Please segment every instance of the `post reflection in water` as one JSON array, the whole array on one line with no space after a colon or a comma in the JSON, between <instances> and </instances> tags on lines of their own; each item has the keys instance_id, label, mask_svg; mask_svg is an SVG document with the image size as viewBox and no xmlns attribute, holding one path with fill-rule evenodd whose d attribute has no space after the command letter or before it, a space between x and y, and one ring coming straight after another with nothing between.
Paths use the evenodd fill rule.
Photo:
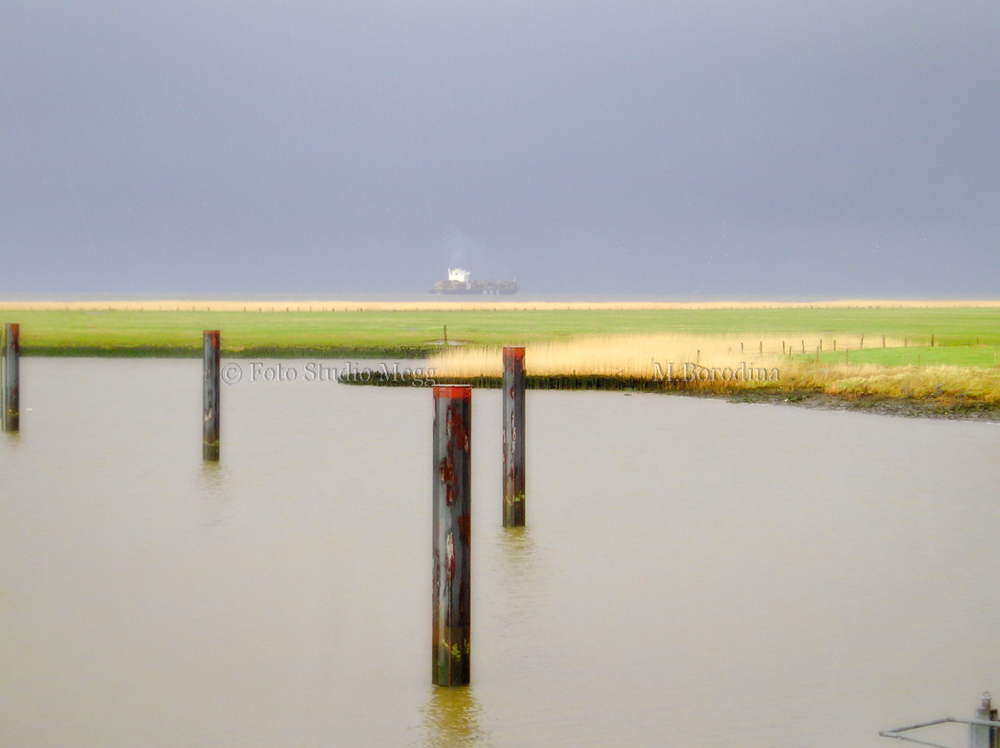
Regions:
<instances>
[{"instance_id":1,"label":"post reflection in water","mask_svg":"<svg viewBox=\"0 0 1000 748\"><path fill-rule=\"evenodd\" d=\"M235 512L235 505L228 493L228 469L217 461L204 461L201 467L199 485L202 498L203 524L209 527L226 524L232 520Z\"/></svg>"},{"instance_id":2,"label":"post reflection in water","mask_svg":"<svg viewBox=\"0 0 1000 748\"><path fill-rule=\"evenodd\" d=\"M429 700L425 709L425 723L427 730L427 738L426 745L433 748L448 748L459 745L465 746L490 745L478 726L480 709L470 686L447 687L441 686L432 686Z\"/></svg>"},{"instance_id":3,"label":"post reflection in water","mask_svg":"<svg viewBox=\"0 0 1000 748\"><path fill-rule=\"evenodd\" d=\"M498 576L502 581L504 593L518 596L518 591L533 573L534 569L534 544L528 528L521 526L504 528L498 534L499 558L503 566Z\"/></svg>"}]
</instances>

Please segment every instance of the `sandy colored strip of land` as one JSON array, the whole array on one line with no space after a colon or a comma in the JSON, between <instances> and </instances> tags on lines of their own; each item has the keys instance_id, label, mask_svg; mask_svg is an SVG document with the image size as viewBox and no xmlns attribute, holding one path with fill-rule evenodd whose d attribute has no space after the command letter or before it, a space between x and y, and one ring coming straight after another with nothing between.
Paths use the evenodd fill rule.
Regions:
<instances>
[{"instance_id":1,"label":"sandy colored strip of land","mask_svg":"<svg viewBox=\"0 0 1000 748\"><path fill-rule=\"evenodd\" d=\"M280 312L402 311L525 310L683 310L766 309L895 308L906 309L929 308L999 308L1000 300L844 300L813 302L735 301L699 302L646 302L640 301L560 302L498 300L463 300L418 301L417 302L312 300L279 301L187 300L52 301L0 301L0 309L46 311L123 311Z\"/></svg>"}]
</instances>

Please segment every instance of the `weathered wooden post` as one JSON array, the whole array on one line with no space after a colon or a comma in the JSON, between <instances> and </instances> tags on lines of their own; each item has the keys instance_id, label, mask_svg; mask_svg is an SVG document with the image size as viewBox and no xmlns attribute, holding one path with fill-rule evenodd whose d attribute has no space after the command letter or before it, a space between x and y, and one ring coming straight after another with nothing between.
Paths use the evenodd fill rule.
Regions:
<instances>
[{"instance_id":1,"label":"weathered wooden post","mask_svg":"<svg viewBox=\"0 0 1000 748\"><path fill-rule=\"evenodd\" d=\"M996 726L969 724L968 748L997 748L1000 731ZM980 721L997 722L998 710L991 707L991 697L989 693L984 693L981 705L977 710L975 719Z\"/></svg>"},{"instance_id":2,"label":"weathered wooden post","mask_svg":"<svg viewBox=\"0 0 1000 748\"><path fill-rule=\"evenodd\" d=\"M471 629L471 385L437 385L433 388L434 408L433 446L433 584L432 619L432 684L442 686L468 685L470 679Z\"/></svg>"},{"instance_id":3,"label":"weathered wooden post","mask_svg":"<svg viewBox=\"0 0 1000 748\"><path fill-rule=\"evenodd\" d=\"M203 456L204 461L218 461L220 453L220 334L218 330L204 331L203 338Z\"/></svg>"},{"instance_id":4,"label":"weathered wooden post","mask_svg":"<svg viewBox=\"0 0 1000 748\"><path fill-rule=\"evenodd\" d=\"M504 347L503 354L503 527L521 527L525 525L525 412L526 372L524 364L525 347Z\"/></svg>"},{"instance_id":5,"label":"weathered wooden post","mask_svg":"<svg viewBox=\"0 0 1000 748\"><path fill-rule=\"evenodd\" d=\"M19 324L9 323L3 327L0 349L0 407L2 411L2 432L19 432L19 358L20 354L19 339Z\"/></svg>"}]
</instances>

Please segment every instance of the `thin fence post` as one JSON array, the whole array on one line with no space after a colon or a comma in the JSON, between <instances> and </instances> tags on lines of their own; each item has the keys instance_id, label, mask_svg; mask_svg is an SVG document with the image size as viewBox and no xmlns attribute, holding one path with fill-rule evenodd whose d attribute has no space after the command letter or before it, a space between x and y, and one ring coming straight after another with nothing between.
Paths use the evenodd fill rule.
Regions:
<instances>
[{"instance_id":1,"label":"thin fence post","mask_svg":"<svg viewBox=\"0 0 1000 748\"><path fill-rule=\"evenodd\" d=\"M525 471L525 406L526 372L524 363L525 347L503 347L503 358L503 521L503 527L520 527L525 525L525 490L526 486Z\"/></svg>"},{"instance_id":2,"label":"thin fence post","mask_svg":"<svg viewBox=\"0 0 1000 748\"><path fill-rule=\"evenodd\" d=\"M203 461L218 461L220 453L220 333L217 329L203 332Z\"/></svg>"},{"instance_id":3,"label":"thin fence post","mask_svg":"<svg viewBox=\"0 0 1000 748\"><path fill-rule=\"evenodd\" d=\"M2 345L0 345L0 399L2 431L13 433L19 431L19 360L20 356L19 333L19 324L13 323L4 324L2 332Z\"/></svg>"},{"instance_id":4,"label":"thin fence post","mask_svg":"<svg viewBox=\"0 0 1000 748\"><path fill-rule=\"evenodd\" d=\"M433 545L432 654L432 684L442 686L466 686L470 680L471 633L471 399L472 388L468 385L437 385L433 387L434 409L433 440Z\"/></svg>"}]
</instances>

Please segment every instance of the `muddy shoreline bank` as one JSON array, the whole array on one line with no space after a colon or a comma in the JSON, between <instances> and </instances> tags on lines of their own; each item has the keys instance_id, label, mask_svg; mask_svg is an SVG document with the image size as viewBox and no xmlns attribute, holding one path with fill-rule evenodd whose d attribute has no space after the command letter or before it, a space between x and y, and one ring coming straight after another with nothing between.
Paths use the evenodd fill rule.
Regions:
<instances>
[{"instance_id":1,"label":"muddy shoreline bank","mask_svg":"<svg viewBox=\"0 0 1000 748\"><path fill-rule=\"evenodd\" d=\"M860 412L899 417L1000 422L1000 404L981 401L970 398L937 397L929 398L894 398L874 395L846 396L802 390L787 391L750 390L739 393L716 393L692 391L675 391L671 393L686 396L720 398L733 403L768 404L793 406L816 409Z\"/></svg>"}]
</instances>

